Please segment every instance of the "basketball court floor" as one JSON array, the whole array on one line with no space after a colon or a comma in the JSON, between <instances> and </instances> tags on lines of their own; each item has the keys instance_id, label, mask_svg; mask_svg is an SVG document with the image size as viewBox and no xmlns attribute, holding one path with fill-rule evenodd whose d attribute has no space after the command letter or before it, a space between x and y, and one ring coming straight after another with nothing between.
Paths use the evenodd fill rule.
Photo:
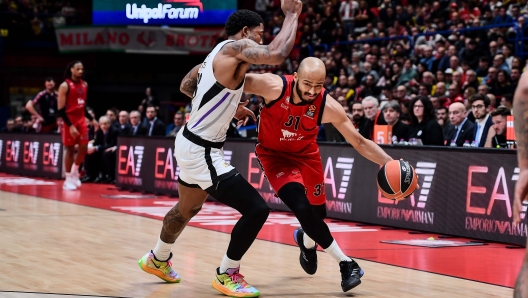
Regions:
<instances>
[{"instance_id":1,"label":"basketball court floor","mask_svg":"<svg viewBox=\"0 0 528 298\"><path fill-rule=\"evenodd\" d=\"M230 237L228 233L238 218L236 211L222 205L208 202L184 231L173 247L173 265L182 278L180 284L167 284L156 277L142 272L137 263L138 259L155 245L164 215L178 200L174 198L119 191L113 186L89 184L83 185L79 191L63 191L61 181L19 177L0 174L0 247L4 259L0 267L0 297L95 297L224 297L211 287L213 273L225 252ZM430 248L380 243L381 240L400 240L438 238L437 234L409 234L409 231L396 229L386 230L379 226L365 226L350 222L327 220L333 234L345 253L355 259L366 272L361 285L346 293L341 292L339 267L332 258L323 252L319 252L319 268L314 276L306 275L298 263L299 251L294 244L292 233L299 224L291 214L283 212L272 212L259 236L242 261L241 273L245 275L247 281L259 289L264 297L512 297L512 288L524 254L524 249L507 249L505 244L490 243L486 245L443 248Z\"/></svg>"}]
</instances>

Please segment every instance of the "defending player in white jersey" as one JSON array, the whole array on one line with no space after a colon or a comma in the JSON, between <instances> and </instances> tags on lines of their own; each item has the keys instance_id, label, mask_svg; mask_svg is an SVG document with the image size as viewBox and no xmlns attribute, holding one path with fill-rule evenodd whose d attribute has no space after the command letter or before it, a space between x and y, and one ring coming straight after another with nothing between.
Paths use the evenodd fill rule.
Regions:
<instances>
[{"instance_id":1,"label":"defending player in white jersey","mask_svg":"<svg viewBox=\"0 0 528 298\"><path fill-rule=\"evenodd\" d=\"M192 69L183 80L180 89L184 93L193 98L190 119L186 126L178 133L175 144L175 156L180 169L178 181L179 201L165 216L162 229L156 247L139 260L140 267L145 271L155 275L168 282L180 282L180 277L171 267L171 247L191 218L199 212L208 195L240 212L242 216L232 230L230 243L226 253L213 278L213 287L225 295L237 297L259 297L259 291L247 283L239 272L241 258L249 248L267 219L269 208L257 191L230 165L225 161L222 150L228 127L233 118L241 120L249 116L255 116L239 102L243 91L245 74L250 64L263 64L274 65L281 64L288 56L294 44L298 22L302 7L301 0L282 0L281 5L285 18L281 31L269 45L262 45L262 36L264 32L263 20L257 13L246 10L240 10L232 14L227 21L225 28L228 39L216 46L203 63Z\"/></svg>"}]
</instances>

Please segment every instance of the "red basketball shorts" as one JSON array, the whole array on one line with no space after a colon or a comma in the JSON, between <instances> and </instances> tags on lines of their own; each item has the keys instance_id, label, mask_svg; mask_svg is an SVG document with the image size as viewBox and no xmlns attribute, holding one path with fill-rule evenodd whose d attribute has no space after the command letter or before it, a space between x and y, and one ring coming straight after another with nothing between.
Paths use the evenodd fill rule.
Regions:
<instances>
[{"instance_id":1,"label":"red basketball shorts","mask_svg":"<svg viewBox=\"0 0 528 298\"><path fill-rule=\"evenodd\" d=\"M287 153L272 151L265 148L260 145L256 145L256 154L266 177L277 194L282 187L288 183L295 182L302 184L305 188L307 197L311 205L320 205L326 203L326 198L324 182L324 174L321 159L318 148L309 152L291 153Z\"/></svg>"},{"instance_id":2,"label":"red basketball shorts","mask_svg":"<svg viewBox=\"0 0 528 298\"><path fill-rule=\"evenodd\" d=\"M73 146L77 144L84 145L88 144L89 140L88 133L88 126L86 122L86 118L82 117L84 118L79 118L75 119L75 118L70 119L73 127L74 125L80 134L75 138L70 134L69 126L63 124L61 130L63 145L66 146Z\"/></svg>"}]
</instances>

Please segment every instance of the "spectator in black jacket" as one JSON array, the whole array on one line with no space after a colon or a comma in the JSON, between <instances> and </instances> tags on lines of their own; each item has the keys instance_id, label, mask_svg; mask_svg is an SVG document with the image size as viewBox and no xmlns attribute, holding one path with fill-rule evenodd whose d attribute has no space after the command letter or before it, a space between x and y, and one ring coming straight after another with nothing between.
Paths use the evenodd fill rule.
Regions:
<instances>
[{"instance_id":1,"label":"spectator in black jacket","mask_svg":"<svg viewBox=\"0 0 528 298\"><path fill-rule=\"evenodd\" d=\"M116 150L117 148L117 139L119 132L112 126L108 117L102 116L99 121L99 129L96 131L95 140L89 144L85 160L87 175L83 178L82 182L109 183L114 183L115 177Z\"/></svg>"},{"instance_id":2,"label":"spectator in black jacket","mask_svg":"<svg viewBox=\"0 0 528 298\"><path fill-rule=\"evenodd\" d=\"M146 112L147 121L148 129L148 136L165 136L165 126L163 122L156 117L157 113L156 108L153 106L148 106Z\"/></svg>"},{"instance_id":3,"label":"spectator in black jacket","mask_svg":"<svg viewBox=\"0 0 528 298\"><path fill-rule=\"evenodd\" d=\"M367 139L371 139L372 132L373 126L373 122L365 116L364 109L362 103L358 102L354 102L351 106L352 108L352 112L351 119L353 124L360 134Z\"/></svg>"},{"instance_id":4,"label":"spectator in black jacket","mask_svg":"<svg viewBox=\"0 0 528 298\"><path fill-rule=\"evenodd\" d=\"M456 102L449 105L449 117L451 123L446 134L445 145L450 146L452 141L455 142L457 147L462 147L466 141L470 144L474 139L474 123L470 121L467 117L467 113L466 108L463 103Z\"/></svg>"},{"instance_id":5,"label":"spectator in black jacket","mask_svg":"<svg viewBox=\"0 0 528 298\"><path fill-rule=\"evenodd\" d=\"M132 128L132 127L129 123L129 116L128 112L124 111L120 111L122 112L119 112L118 124L117 128L120 136L125 136L129 135Z\"/></svg>"},{"instance_id":6,"label":"spectator in black jacket","mask_svg":"<svg viewBox=\"0 0 528 298\"><path fill-rule=\"evenodd\" d=\"M444 140L442 129L436 120L434 108L429 98L421 96L413 99L411 102L409 111L411 119L411 126L410 124L408 139L419 139L423 145L430 145L443 146Z\"/></svg>"},{"instance_id":7,"label":"spectator in black jacket","mask_svg":"<svg viewBox=\"0 0 528 298\"><path fill-rule=\"evenodd\" d=\"M2 132L15 132L15 123L14 119L10 118L9 118L6 123L6 128L5 126L2 130Z\"/></svg>"},{"instance_id":8,"label":"spectator in black jacket","mask_svg":"<svg viewBox=\"0 0 528 298\"><path fill-rule=\"evenodd\" d=\"M145 136L147 135L149 131L148 127L147 127L142 124L141 117L141 113L138 111L132 111L130 114L130 121L131 127L128 135L131 136Z\"/></svg>"},{"instance_id":9,"label":"spectator in black jacket","mask_svg":"<svg viewBox=\"0 0 528 298\"><path fill-rule=\"evenodd\" d=\"M388 125L392 126L392 140L400 141L402 139L407 140L408 133L409 129L409 126L401 122L399 119L401 113L401 109L400 104L396 101L391 101L384 105L383 110L383 114L384 118Z\"/></svg>"}]
</instances>

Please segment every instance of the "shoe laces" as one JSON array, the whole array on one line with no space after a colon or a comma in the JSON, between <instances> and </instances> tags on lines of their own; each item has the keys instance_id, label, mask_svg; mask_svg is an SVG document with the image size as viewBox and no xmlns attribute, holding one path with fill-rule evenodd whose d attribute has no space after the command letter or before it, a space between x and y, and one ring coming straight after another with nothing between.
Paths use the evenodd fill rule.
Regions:
<instances>
[{"instance_id":1,"label":"shoe laces","mask_svg":"<svg viewBox=\"0 0 528 298\"><path fill-rule=\"evenodd\" d=\"M229 276L233 283L237 284L244 288L248 287L250 285L244 280L244 276L237 271L237 272L234 273L230 275L231 274L226 274Z\"/></svg>"}]
</instances>

